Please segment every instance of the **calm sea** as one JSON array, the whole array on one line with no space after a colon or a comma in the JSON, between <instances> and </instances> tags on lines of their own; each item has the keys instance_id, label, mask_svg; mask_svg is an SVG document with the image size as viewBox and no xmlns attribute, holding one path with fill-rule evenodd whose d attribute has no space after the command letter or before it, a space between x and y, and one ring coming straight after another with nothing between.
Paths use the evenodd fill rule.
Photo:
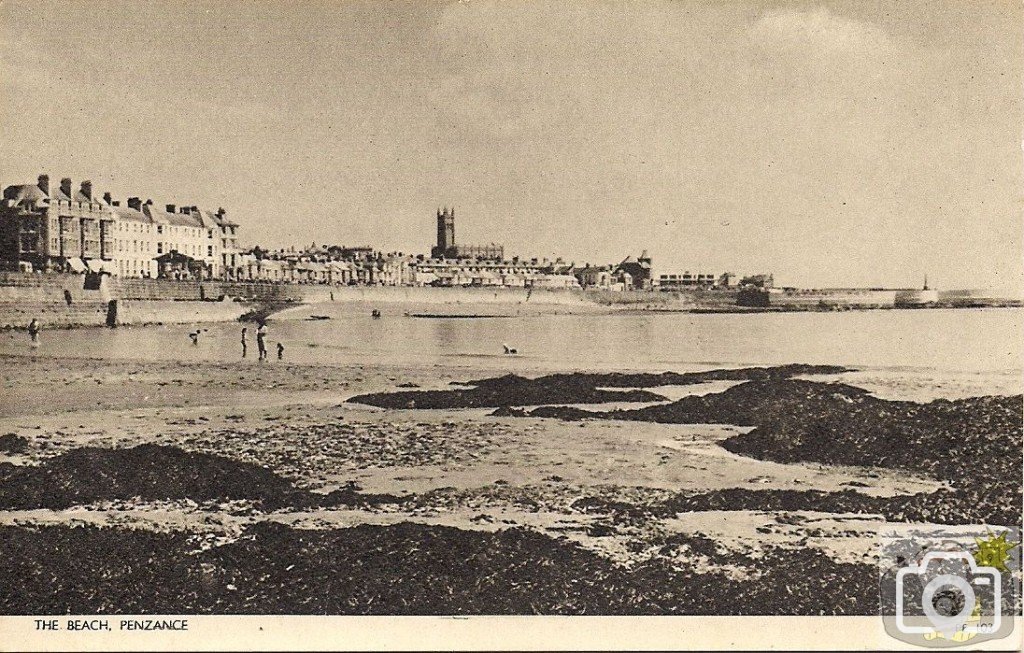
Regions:
<instances>
[{"instance_id":1,"label":"calm sea","mask_svg":"<svg viewBox=\"0 0 1024 653\"><path fill-rule=\"evenodd\" d=\"M719 366L768 365L794 362L845 365L860 368L866 376L916 378L927 384L966 383L966 388L951 395L1020 391L1024 354L1022 346L1023 309L917 310L858 311L826 313L684 314L549 315L471 319L416 318L406 315L409 306L381 304L382 318L372 319L369 306L337 303L308 306L289 311L270 322L268 339L273 359L278 341L285 345L284 360L295 364L440 364L448 367L501 368L519 372L562 370L691 370ZM211 360L255 365L255 328L249 324L249 357L241 360L240 323L199 325L203 331L196 346L187 335L196 325L180 325L44 332L38 355L146 359ZM0 336L0 352L29 354L27 334L19 332ZM503 356L503 342L519 350L516 357ZM308 320L312 314L330 316L330 320Z\"/></svg>"}]
</instances>

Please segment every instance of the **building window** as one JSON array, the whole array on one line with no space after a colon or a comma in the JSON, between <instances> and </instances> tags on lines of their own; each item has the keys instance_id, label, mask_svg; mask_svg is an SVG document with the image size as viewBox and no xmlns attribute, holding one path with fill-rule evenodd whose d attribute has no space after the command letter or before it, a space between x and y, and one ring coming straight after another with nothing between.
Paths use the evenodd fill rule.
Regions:
<instances>
[{"instance_id":1,"label":"building window","mask_svg":"<svg viewBox=\"0 0 1024 653\"><path fill-rule=\"evenodd\" d=\"M208 252L207 256L212 258L213 254L213 246L211 245L207 248Z\"/></svg>"},{"instance_id":2,"label":"building window","mask_svg":"<svg viewBox=\"0 0 1024 653\"><path fill-rule=\"evenodd\" d=\"M163 232L163 227L162 225L158 225L157 228L157 232L158 234L162 234Z\"/></svg>"},{"instance_id":3,"label":"building window","mask_svg":"<svg viewBox=\"0 0 1024 653\"><path fill-rule=\"evenodd\" d=\"M163 251L163 243L158 241L157 246L157 253L162 255Z\"/></svg>"}]
</instances>

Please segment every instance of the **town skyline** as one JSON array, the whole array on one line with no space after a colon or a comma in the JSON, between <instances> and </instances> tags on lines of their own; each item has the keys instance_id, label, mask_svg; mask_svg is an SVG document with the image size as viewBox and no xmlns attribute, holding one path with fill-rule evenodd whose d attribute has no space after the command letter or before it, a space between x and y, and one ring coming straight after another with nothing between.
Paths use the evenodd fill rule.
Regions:
<instances>
[{"instance_id":1,"label":"town skyline","mask_svg":"<svg viewBox=\"0 0 1024 653\"><path fill-rule=\"evenodd\" d=\"M647 249L661 270L773 271L779 284L798 286L918 286L925 273L936 287L1020 287L1020 57L998 57L999 47L1021 50L1012 28L1021 19L1020 7L1006 3L976 7L968 17L954 4L905 4L887 14L847 3L717 6L651 3L630 11L606 5L504 7L490 3L296 5L215 3L142 7L110 2L95 6L11 2L3 5L0 185L31 183L40 172L86 180L122 199L138 194L155 202L222 206L244 225L243 244L278 248L316 243L369 244L383 251L429 252L436 206L457 206L461 242L503 242L510 255L608 263ZM308 36L300 29L314 17L321 30ZM48 105L55 96L68 105L58 112ZM214 56L190 56L201 43Z\"/></svg>"}]
</instances>

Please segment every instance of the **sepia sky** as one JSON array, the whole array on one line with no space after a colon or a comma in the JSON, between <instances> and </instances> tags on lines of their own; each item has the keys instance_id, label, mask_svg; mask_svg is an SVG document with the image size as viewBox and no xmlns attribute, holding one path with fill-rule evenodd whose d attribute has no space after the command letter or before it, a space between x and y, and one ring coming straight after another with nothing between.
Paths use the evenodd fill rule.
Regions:
<instances>
[{"instance_id":1,"label":"sepia sky","mask_svg":"<svg viewBox=\"0 0 1024 653\"><path fill-rule=\"evenodd\" d=\"M648 248L658 272L775 272L777 283L805 286L917 286L926 272L937 287L1020 287L1022 248L1022 4L1016 0L893 2L451 2L236 1L138 2L3 0L0 4L0 184L31 183L39 173L91 180L99 190L166 203L223 206L242 226L246 244L366 243L389 250L426 253L433 241L435 208L457 206L456 242L503 242L507 253L604 264Z\"/></svg>"}]
</instances>

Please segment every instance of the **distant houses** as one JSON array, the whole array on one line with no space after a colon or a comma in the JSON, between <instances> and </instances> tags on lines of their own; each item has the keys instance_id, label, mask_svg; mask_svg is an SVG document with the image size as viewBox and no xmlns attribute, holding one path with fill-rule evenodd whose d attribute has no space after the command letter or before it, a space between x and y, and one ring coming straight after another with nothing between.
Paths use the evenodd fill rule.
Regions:
<instances>
[{"instance_id":1,"label":"distant houses","mask_svg":"<svg viewBox=\"0 0 1024 653\"><path fill-rule=\"evenodd\" d=\"M243 278L254 280L355 285L462 287L513 287L580 288L569 264L559 261L470 259L438 259L398 252L383 253L364 247L355 248L338 246L320 247L314 245L301 250L290 249L247 254L243 258Z\"/></svg>"},{"instance_id":2,"label":"distant houses","mask_svg":"<svg viewBox=\"0 0 1024 653\"><path fill-rule=\"evenodd\" d=\"M437 240L429 256L377 251L371 246L313 245L300 250L241 249L238 241L239 225L228 218L225 209L210 210L194 205L166 204L161 208L152 201L130 196L123 204L106 193L99 197L88 179L75 189L70 178L63 178L59 185L51 185L49 175L41 174L36 183L5 187L0 208L0 268L17 271L110 274L118 277L181 280L217 279L255 282L354 285L592 289L616 292L752 286L771 289L771 275L756 275L737 282L734 274L687 273L654 275L652 258L644 251L638 256L629 255L617 264L579 266L562 260L507 258L502 244L468 245L455 243L455 208L436 211Z\"/></svg>"}]
</instances>

